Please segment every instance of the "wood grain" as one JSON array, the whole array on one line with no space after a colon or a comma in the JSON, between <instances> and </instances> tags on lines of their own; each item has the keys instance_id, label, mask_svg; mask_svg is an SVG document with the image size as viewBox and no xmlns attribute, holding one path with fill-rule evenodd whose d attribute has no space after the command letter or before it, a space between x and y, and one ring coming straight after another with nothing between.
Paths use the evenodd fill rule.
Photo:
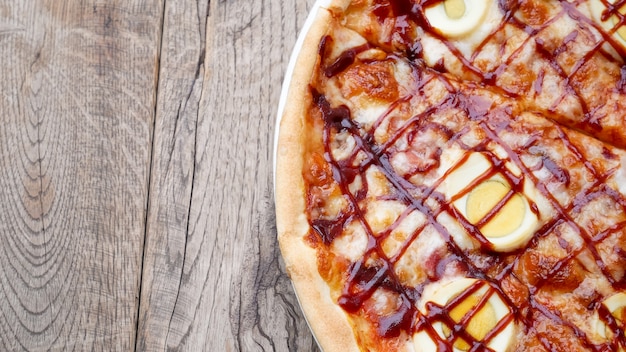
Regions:
<instances>
[{"instance_id":1,"label":"wood grain","mask_svg":"<svg viewBox=\"0 0 626 352\"><path fill-rule=\"evenodd\" d=\"M121 351L311 351L318 350L300 311L277 246L273 203L272 168L274 121L284 72L293 46L313 0L210 1L206 0L0 0L0 225L0 351L94 350Z\"/></svg>"},{"instance_id":2,"label":"wood grain","mask_svg":"<svg viewBox=\"0 0 626 352\"><path fill-rule=\"evenodd\" d=\"M154 97L156 78L154 72L162 7L159 1L17 1L1 0L0 6L0 204L0 350L128 350L134 346L138 293L147 199Z\"/></svg>"},{"instance_id":3,"label":"wood grain","mask_svg":"<svg viewBox=\"0 0 626 352\"><path fill-rule=\"evenodd\" d=\"M138 350L229 351L311 351L317 348L302 317L288 278L284 272L276 241L272 185L272 144L276 111L283 74L298 32L313 1L211 1L208 9L193 1L173 1L166 4L153 164L138 338ZM206 48L197 44L206 40Z\"/></svg>"},{"instance_id":4,"label":"wood grain","mask_svg":"<svg viewBox=\"0 0 626 352\"><path fill-rule=\"evenodd\" d=\"M184 335L185 326L178 326L187 318L176 315L175 309L180 304L179 299L186 294L180 284L184 279L183 268L187 261L187 251L198 244L187 247L191 234L190 220L192 209L191 200L196 170L206 168L205 163L196 159L200 96L204 88L206 24L209 9L208 2L182 1L167 1L165 5L156 115L149 212L147 224L145 258L137 342L137 350L164 350L167 341L171 339L181 340ZM185 314L195 313L190 311Z\"/></svg>"}]
</instances>

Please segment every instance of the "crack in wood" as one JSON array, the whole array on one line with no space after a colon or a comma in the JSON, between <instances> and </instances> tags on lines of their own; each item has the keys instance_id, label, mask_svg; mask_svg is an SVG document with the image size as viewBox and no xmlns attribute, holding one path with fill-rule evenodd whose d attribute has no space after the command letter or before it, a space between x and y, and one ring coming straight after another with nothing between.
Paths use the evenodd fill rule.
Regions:
<instances>
[{"instance_id":1,"label":"crack in wood","mask_svg":"<svg viewBox=\"0 0 626 352\"><path fill-rule=\"evenodd\" d=\"M146 223L145 243L153 236L164 243L154 243L148 258L144 248L142 272L151 274L149 283L142 277L141 296L146 307L139 310L135 349L192 350L263 350L284 351L311 350L315 345L302 316L279 254L275 234L270 174L265 163L271 156L265 144L264 134L271 87L258 79L269 79L262 71L275 60L262 57L266 53L256 41L270 41L272 46L285 47L282 42L273 44L275 37L264 23L275 21L281 34L292 26L284 26L285 18L279 22L264 13L267 2L263 2L261 12L248 14L238 23L229 19L228 13L249 5L258 10L258 3L207 1L205 12L199 0L184 1L164 0L158 61L157 99L171 99L155 103L163 115L153 125L150 173L151 224ZM205 170L213 165L211 158L224 158L227 164L224 172ZM169 21L169 15L180 15L194 24ZM239 185L242 189L233 191L239 181L254 180L255 185ZM232 127L222 144L219 131ZM259 92L246 91L242 84L261 88ZM223 100L214 101L210 94L223 95ZM202 224L196 218L209 218L210 224ZM169 262L176 255L176 260L172 267L164 267ZM254 130L250 138L242 128ZM161 133L155 145L156 128ZM186 50L169 53L174 47ZM237 170L251 173L242 177ZM217 121L225 116L227 125ZM250 112L250 120L240 114ZM173 14L172 6L182 11ZM234 229L243 233L225 233ZM158 246L167 246L164 254ZM291 5L305 10L305 5ZM246 48L251 39L254 47ZM242 71L228 72L233 67ZM225 143L237 146L228 149ZM270 9L266 12L284 13ZM159 303L162 294L168 295ZM212 253L203 257L207 249ZM232 236L232 240L219 236Z\"/></svg>"},{"instance_id":2,"label":"crack in wood","mask_svg":"<svg viewBox=\"0 0 626 352\"><path fill-rule=\"evenodd\" d=\"M154 163L154 160L156 121L158 102L157 100L160 81L161 52L163 45L163 36L165 17L165 12L167 0L164 0L160 9L160 22L158 35L159 39L157 41L159 44L156 50L154 91L153 96L152 127L150 139L150 145L147 185L147 193L145 206L144 223L144 231L142 241L142 248L139 269L139 282L136 302L135 321L135 330L133 348L135 352L138 350L139 337L141 318L141 302L142 292L144 288L144 265L146 257L146 246L149 228L148 221L149 217L151 189L154 176L152 172ZM94 5L94 13L97 7Z\"/></svg>"},{"instance_id":3,"label":"crack in wood","mask_svg":"<svg viewBox=\"0 0 626 352\"><path fill-rule=\"evenodd\" d=\"M183 285L183 278L187 254L187 246L189 241L190 231L190 226L194 192L196 173L197 160L196 159L197 151L198 129L198 116L196 113L195 126L195 130L193 146L193 162L191 174L192 174L191 183L191 187L188 207L187 212L187 220L183 250L183 259L181 265L176 296L170 319L168 323L167 334L165 340L166 346L169 338L169 334L171 330L171 324L177 307L182 285ZM185 105L188 102L193 90L193 86L192 86L185 101ZM196 71L196 81L199 74L200 68L200 64Z\"/></svg>"}]
</instances>

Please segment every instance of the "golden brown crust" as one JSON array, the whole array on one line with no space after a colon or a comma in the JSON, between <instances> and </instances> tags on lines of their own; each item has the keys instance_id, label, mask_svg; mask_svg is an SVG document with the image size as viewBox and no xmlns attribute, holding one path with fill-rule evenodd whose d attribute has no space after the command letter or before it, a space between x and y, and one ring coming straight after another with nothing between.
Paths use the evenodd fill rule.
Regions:
<instances>
[{"instance_id":1,"label":"golden brown crust","mask_svg":"<svg viewBox=\"0 0 626 352\"><path fill-rule=\"evenodd\" d=\"M320 8L307 34L297 59L295 68L290 83L281 122L277 153L276 176L276 207L278 238L287 269L294 285L303 310L309 324L315 333L317 341L324 351L359 351L352 328L343 310L331 300L329 288L318 272L316 251L307 244L304 238L309 233L309 225L305 212L305 191L302 173L305 131L304 120L311 102L309 84L318 60L318 44L327 31L332 17L330 10ZM331 8L343 8L350 2L346 0L331 1Z\"/></svg>"}]
</instances>

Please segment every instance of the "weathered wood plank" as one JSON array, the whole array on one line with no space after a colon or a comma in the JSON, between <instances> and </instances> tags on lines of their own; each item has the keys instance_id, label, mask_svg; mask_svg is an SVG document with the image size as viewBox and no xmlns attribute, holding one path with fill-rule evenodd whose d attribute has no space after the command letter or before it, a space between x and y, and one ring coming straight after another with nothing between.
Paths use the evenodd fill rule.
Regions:
<instances>
[{"instance_id":1,"label":"weathered wood plank","mask_svg":"<svg viewBox=\"0 0 626 352\"><path fill-rule=\"evenodd\" d=\"M192 193L194 185L195 169L207 167L195 160L200 96L205 85L205 61L206 24L209 1L166 1L165 5L155 128L149 210L147 224L145 256L136 350L143 351L164 350L167 340L174 334L178 340L180 333L173 311L179 304L184 265L187 258L187 244Z\"/></svg>"},{"instance_id":2,"label":"weathered wood plank","mask_svg":"<svg viewBox=\"0 0 626 352\"><path fill-rule=\"evenodd\" d=\"M178 0L166 2L156 130L138 337L138 349L201 351L310 351L316 348L296 301L290 282L284 272L275 237L272 180L272 145L275 115L284 71L298 31L303 23L313 0L211 1L208 9L202 5L205 1ZM197 43L206 39L206 49Z\"/></svg>"},{"instance_id":3,"label":"weathered wood plank","mask_svg":"<svg viewBox=\"0 0 626 352\"><path fill-rule=\"evenodd\" d=\"M140 0L24 1L0 0L0 143L0 350L131 350L134 344L148 188L160 26L163 0Z\"/></svg>"}]
</instances>

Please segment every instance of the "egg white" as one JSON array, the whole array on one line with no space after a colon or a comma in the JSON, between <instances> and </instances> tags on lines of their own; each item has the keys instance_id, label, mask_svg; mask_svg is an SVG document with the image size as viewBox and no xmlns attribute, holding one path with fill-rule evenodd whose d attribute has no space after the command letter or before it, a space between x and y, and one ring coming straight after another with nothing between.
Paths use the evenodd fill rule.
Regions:
<instances>
[{"instance_id":1,"label":"egg white","mask_svg":"<svg viewBox=\"0 0 626 352\"><path fill-rule=\"evenodd\" d=\"M478 279L462 277L442 282L436 282L425 287L422 297L418 303L418 308L422 314L428 314L426 303L431 302L443 306L473 285L479 281ZM488 343L488 347L497 352L509 350L510 345L514 344L515 328L515 324L512 319L507 326L503 329ZM425 330L421 330L413 336L413 342L416 350L426 352L437 351L436 344L430 336ZM488 302L493 308L498 322L505 318L511 311L497 292L490 292L491 295ZM441 339L446 339L444 332L444 323L436 321L431 325ZM490 289L488 283L482 282L482 286L472 294L475 295L486 295ZM456 352L466 352L455 347L452 348Z\"/></svg>"},{"instance_id":2,"label":"egg white","mask_svg":"<svg viewBox=\"0 0 626 352\"><path fill-rule=\"evenodd\" d=\"M494 250L504 252L512 251L526 245L540 225L539 217L530 209L529 199L533 200L537 197L537 193L531 182L525 182L523 191L514 196L520 196L523 202L524 208L523 218L520 225L514 230L507 235L496 237L489 237L483 234L488 241L492 244ZM486 175L493 167L490 161L481 153L474 152L467 157L467 159L452 172L444 176L445 178L440 187L449 202L455 199L457 195L468 187L477 179ZM453 205L461 214L465 219L469 219L467 212L467 202L472 190L464 194L458 199L454 200ZM453 153L452 157L448 155L445 167L452 168L454 164L450 159L455 158L457 163L462 158L458 153ZM507 185L506 179L500 174L495 174L484 181L497 181ZM515 167L514 174L519 174L519 170Z\"/></svg>"},{"instance_id":3,"label":"egg white","mask_svg":"<svg viewBox=\"0 0 626 352\"><path fill-rule=\"evenodd\" d=\"M601 0L589 0L588 2L590 10L593 20L597 23L607 32L609 32L616 26L617 16L613 16L609 17L606 21L602 21L602 14L607 8ZM616 29L612 36L618 44L622 46L623 49L626 49L626 39L621 36ZM606 0L612 4L616 1L612 0Z\"/></svg>"},{"instance_id":4,"label":"egg white","mask_svg":"<svg viewBox=\"0 0 626 352\"><path fill-rule=\"evenodd\" d=\"M613 314L616 311L621 308L626 307L626 293L622 292L613 295L603 301L602 303L607 310ZM602 339L606 339L611 338L612 333L610 332L611 330L607 325L600 317L599 313L597 311L594 316L595 324L595 334ZM624 346L620 346L619 350L620 352L625 351Z\"/></svg>"},{"instance_id":5,"label":"egg white","mask_svg":"<svg viewBox=\"0 0 626 352\"><path fill-rule=\"evenodd\" d=\"M434 6L430 7L425 10L425 15L431 26L437 29L444 35L451 37L457 37L465 35L475 30L483 21L487 12L488 5L492 0L464 0L465 6L465 12L458 18L450 18L445 8L445 0Z\"/></svg>"}]
</instances>

